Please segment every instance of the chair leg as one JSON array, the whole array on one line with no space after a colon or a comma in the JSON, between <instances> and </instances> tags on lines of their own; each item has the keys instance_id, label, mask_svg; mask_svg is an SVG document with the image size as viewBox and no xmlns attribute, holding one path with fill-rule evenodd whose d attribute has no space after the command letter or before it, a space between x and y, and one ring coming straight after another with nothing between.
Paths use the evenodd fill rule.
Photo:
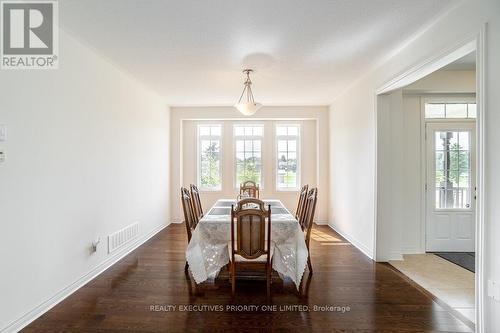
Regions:
<instances>
[{"instance_id":1,"label":"chair leg","mask_svg":"<svg viewBox=\"0 0 500 333\"><path fill-rule=\"evenodd\" d=\"M271 270L269 265L267 268L266 276L267 290L267 296L269 299L270 295L271 278Z\"/></svg>"},{"instance_id":2,"label":"chair leg","mask_svg":"<svg viewBox=\"0 0 500 333\"><path fill-rule=\"evenodd\" d=\"M313 270L310 256L309 254L308 258L308 262L307 260L309 270L309 274L311 275L313 274Z\"/></svg>"},{"instance_id":3,"label":"chair leg","mask_svg":"<svg viewBox=\"0 0 500 333\"><path fill-rule=\"evenodd\" d=\"M234 298L235 294L235 265L233 264L231 264L231 277L232 291L232 295Z\"/></svg>"}]
</instances>

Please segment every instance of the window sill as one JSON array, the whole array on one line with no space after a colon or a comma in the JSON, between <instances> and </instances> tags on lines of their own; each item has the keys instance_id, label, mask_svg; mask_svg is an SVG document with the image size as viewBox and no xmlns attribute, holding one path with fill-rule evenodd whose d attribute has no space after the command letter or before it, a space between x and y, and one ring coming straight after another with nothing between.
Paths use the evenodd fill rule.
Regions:
<instances>
[{"instance_id":1,"label":"window sill","mask_svg":"<svg viewBox=\"0 0 500 333\"><path fill-rule=\"evenodd\" d=\"M434 212L437 213L451 213L455 212L466 213L473 213L474 211L473 209L469 208L446 208L444 209L434 209Z\"/></svg>"},{"instance_id":2,"label":"window sill","mask_svg":"<svg viewBox=\"0 0 500 333\"><path fill-rule=\"evenodd\" d=\"M210 193L222 192L222 189L199 189L200 194L201 192Z\"/></svg>"},{"instance_id":3,"label":"window sill","mask_svg":"<svg viewBox=\"0 0 500 333\"><path fill-rule=\"evenodd\" d=\"M298 192L301 190L298 188L276 188L276 191L279 192Z\"/></svg>"}]
</instances>

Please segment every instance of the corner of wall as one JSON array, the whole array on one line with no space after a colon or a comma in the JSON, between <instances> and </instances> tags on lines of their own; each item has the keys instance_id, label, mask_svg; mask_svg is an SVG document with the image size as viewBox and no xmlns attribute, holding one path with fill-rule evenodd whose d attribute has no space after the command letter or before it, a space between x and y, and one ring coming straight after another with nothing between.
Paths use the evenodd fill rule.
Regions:
<instances>
[{"instance_id":1,"label":"corner of wall","mask_svg":"<svg viewBox=\"0 0 500 333\"><path fill-rule=\"evenodd\" d=\"M374 260L374 256L373 249L368 248L368 247L354 237L342 231L342 230L332 223L328 223L329 227L331 228L340 235L348 241L368 257L373 260Z\"/></svg>"}]
</instances>

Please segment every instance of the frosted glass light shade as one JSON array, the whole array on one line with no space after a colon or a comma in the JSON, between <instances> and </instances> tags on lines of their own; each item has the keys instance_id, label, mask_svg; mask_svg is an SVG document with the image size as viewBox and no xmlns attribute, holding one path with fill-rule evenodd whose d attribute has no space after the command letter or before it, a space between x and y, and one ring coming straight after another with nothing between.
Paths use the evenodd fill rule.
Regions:
<instances>
[{"instance_id":1,"label":"frosted glass light shade","mask_svg":"<svg viewBox=\"0 0 500 333\"><path fill-rule=\"evenodd\" d=\"M241 113L246 116L250 116L255 114L262 106L262 104L256 103L247 102L245 103L238 103L234 105L238 110Z\"/></svg>"}]
</instances>

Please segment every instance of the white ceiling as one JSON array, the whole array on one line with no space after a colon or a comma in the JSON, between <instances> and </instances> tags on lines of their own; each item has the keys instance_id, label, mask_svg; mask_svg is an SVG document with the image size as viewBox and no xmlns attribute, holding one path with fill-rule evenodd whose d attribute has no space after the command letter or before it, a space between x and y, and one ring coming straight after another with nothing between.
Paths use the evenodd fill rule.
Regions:
<instances>
[{"instance_id":1,"label":"white ceiling","mask_svg":"<svg viewBox=\"0 0 500 333\"><path fill-rule=\"evenodd\" d=\"M441 69L445 70L474 70L476 67L476 54L477 53L473 52L465 56L446 66Z\"/></svg>"},{"instance_id":2,"label":"white ceiling","mask_svg":"<svg viewBox=\"0 0 500 333\"><path fill-rule=\"evenodd\" d=\"M63 29L98 51L163 96L170 105L233 105L243 89L242 69L247 66L255 69L253 90L257 101L269 105L317 105L328 104L352 82L368 70L385 55L405 41L458 0L255 0L251 1L229 0L196 1L192 0L162 1L130 0L60 0L60 21Z\"/></svg>"}]
</instances>

